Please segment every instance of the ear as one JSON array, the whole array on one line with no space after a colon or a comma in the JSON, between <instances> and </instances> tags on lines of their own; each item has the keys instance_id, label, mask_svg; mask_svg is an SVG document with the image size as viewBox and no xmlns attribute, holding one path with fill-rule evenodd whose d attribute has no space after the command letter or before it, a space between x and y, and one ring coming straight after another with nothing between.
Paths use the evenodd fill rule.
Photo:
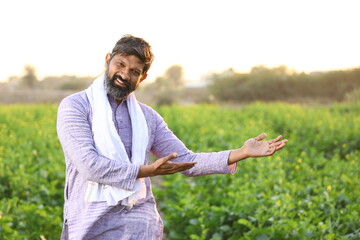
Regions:
<instances>
[{"instance_id":1,"label":"ear","mask_svg":"<svg viewBox=\"0 0 360 240\"><path fill-rule=\"evenodd\" d=\"M141 78L140 81L141 82L146 79L147 75L147 73L144 73Z\"/></svg>"},{"instance_id":2,"label":"ear","mask_svg":"<svg viewBox=\"0 0 360 240\"><path fill-rule=\"evenodd\" d=\"M105 59L105 68L107 68L110 62L111 54L109 53L107 53Z\"/></svg>"}]
</instances>

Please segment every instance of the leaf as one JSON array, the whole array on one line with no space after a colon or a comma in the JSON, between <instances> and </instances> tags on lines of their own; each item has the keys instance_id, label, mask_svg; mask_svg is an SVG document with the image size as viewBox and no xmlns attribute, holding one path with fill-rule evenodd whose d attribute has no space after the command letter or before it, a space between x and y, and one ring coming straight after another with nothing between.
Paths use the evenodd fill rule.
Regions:
<instances>
[{"instance_id":1,"label":"leaf","mask_svg":"<svg viewBox=\"0 0 360 240\"><path fill-rule=\"evenodd\" d=\"M240 219L236 222L239 224L244 225L251 229L255 228L254 227L249 220L245 219Z\"/></svg>"}]
</instances>

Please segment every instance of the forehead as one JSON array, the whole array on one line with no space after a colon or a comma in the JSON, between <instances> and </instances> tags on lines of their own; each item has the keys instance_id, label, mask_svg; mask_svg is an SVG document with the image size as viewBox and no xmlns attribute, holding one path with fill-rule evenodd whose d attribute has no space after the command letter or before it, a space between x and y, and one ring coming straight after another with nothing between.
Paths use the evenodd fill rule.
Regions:
<instances>
[{"instance_id":1,"label":"forehead","mask_svg":"<svg viewBox=\"0 0 360 240\"><path fill-rule=\"evenodd\" d=\"M112 62L117 63L117 62L121 62L125 64L127 67L132 68L138 68L142 70L144 68L145 64L137 57L133 55L126 56L119 54L118 54L113 57Z\"/></svg>"}]
</instances>

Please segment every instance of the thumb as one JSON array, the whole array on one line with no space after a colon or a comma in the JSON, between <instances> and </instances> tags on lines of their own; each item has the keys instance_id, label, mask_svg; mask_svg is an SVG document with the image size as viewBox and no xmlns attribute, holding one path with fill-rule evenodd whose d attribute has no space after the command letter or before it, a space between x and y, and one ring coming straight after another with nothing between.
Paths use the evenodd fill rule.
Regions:
<instances>
[{"instance_id":1,"label":"thumb","mask_svg":"<svg viewBox=\"0 0 360 240\"><path fill-rule=\"evenodd\" d=\"M161 165L171 160L172 159L176 158L177 157L178 157L177 153L170 153L170 154L165 157L164 157L160 159L159 159L161 163Z\"/></svg>"},{"instance_id":2,"label":"thumb","mask_svg":"<svg viewBox=\"0 0 360 240\"><path fill-rule=\"evenodd\" d=\"M253 139L256 139L254 140L260 141L266 138L267 137L266 133L262 133Z\"/></svg>"}]
</instances>

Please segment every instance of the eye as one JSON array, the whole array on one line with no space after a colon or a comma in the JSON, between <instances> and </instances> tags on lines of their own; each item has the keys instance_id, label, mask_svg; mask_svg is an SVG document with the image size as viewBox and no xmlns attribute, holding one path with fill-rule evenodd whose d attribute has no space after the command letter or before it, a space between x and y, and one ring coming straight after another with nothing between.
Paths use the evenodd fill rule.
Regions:
<instances>
[{"instance_id":1,"label":"eye","mask_svg":"<svg viewBox=\"0 0 360 240\"><path fill-rule=\"evenodd\" d=\"M138 70L132 70L132 74L135 76L139 76L140 75L140 71Z\"/></svg>"},{"instance_id":2,"label":"eye","mask_svg":"<svg viewBox=\"0 0 360 240\"><path fill-rule=\"evenodd\" d=\"M117 66L123 68L124 67L124 63L122 62L117 62Z\"/></svg>"}]
</instances>

